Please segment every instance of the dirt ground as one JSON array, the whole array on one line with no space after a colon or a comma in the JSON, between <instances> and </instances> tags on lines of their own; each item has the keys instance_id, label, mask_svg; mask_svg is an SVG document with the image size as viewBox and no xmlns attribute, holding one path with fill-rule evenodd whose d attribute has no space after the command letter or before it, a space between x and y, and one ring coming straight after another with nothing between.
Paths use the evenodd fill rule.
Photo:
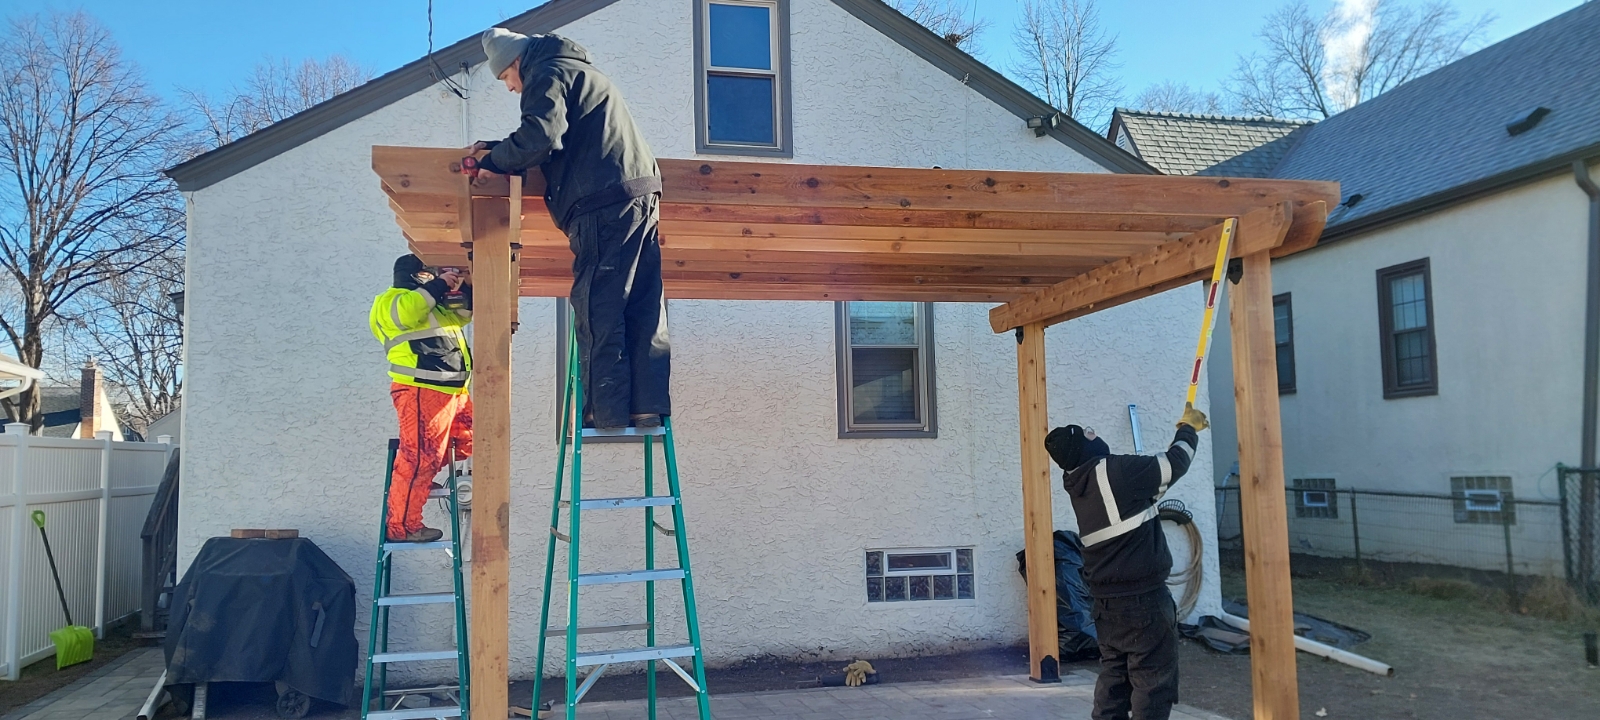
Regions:
<instances>
[{"instance_id":1,"label":"dirt ground","mask_svg":"<svg viewBox=\"0 0 1600 720\"><path fill-rule=\"evenodd\" d=\"M29 703L99 668L129 652L142 646L141 642L134 639L131 634L137 629L135 623L129 623L113 628L108 628L105 638L96 640L93 660L60 670L56 670L54 657L24 667L17 682L0 682L0 714Z\"/></svg>"},{"instance_id":2,"label":"dirt ground","mask_svg":"<svg viewBox=\"0 0 1600 720\"><path fill-rule=\"evenodd\" d=\"M1440 599L1422 596L1396 586L1366 586L1343 580L1300 576L1294 582L1296 610L1368 631L1374 638L1353 650L1394 666L1397 674L1389 679L1301 653L1297 655L1303 718L1456 720L1532 717L1548 720L1600 718L1600 670L1586 668L1581 634L1592 627L1584 623L1552 621L1505 612L1476 599ZM1235 718L1250 718L1249 657L1212 654L1186 642L1182 659L1183 702ZM1224 595L1243 598L1243 574L1224 571Z\"/></svg>"}]
</instances>

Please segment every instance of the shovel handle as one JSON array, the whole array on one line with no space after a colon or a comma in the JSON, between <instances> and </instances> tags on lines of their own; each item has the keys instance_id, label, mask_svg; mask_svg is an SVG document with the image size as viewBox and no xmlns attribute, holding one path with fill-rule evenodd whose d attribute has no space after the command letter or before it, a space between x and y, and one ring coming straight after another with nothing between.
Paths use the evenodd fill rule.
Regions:
<instances>
[{"instance_id":1,"label":"shovel handle","mask_svg":"<svg viewBox=\"0 0 1600 720\"><path fill-rule=\"evenodd\" d=\"M32 522L41 529L45 528L46 522L46 516L43 510L34 510L31 514Z\"/></svg>"}]
</instances>

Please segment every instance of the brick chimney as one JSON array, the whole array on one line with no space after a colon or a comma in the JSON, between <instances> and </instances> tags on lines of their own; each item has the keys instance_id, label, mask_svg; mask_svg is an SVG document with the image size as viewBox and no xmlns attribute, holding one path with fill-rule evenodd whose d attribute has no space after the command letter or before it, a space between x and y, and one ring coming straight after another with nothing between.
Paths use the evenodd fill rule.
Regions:
<instances>
[{"instance_id":1,"label":"brick chimney","mask_svg":"<svg viewBox=\"0 0 1600 720\"><path fill-rule=\"evenodd\" d=\"M102 381L101 372L94 359L90 358L82 369L80 389L80 426L79 437L83 439L95 439L95 434L111 419L99 417L100 405L99 401L102 391Z\"/></svg>"}]
</instances>

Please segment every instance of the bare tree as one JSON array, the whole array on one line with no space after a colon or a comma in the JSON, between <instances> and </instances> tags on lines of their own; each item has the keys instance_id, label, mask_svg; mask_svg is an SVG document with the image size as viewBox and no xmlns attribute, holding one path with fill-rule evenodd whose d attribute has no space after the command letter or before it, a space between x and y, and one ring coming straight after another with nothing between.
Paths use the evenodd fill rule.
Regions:
<instances>
[{"instance_id":1,"label":"bare tree","mask_svg":"<svg viewBox=\"0 0 1600 720\"><path fill-rule=\"evenodd\" d=\"M1322 16L1313 15L1304 0L1295 0L1271 14L1258 34L1266 50L1239 57L1229 88L1236 104L1250 114L1324 119L1465 56L1482 37L1493 16L1487 15L1463 21L1458 10L1442 0L1432 0L1416 7L1379 0L1339 0L1334 8Z\"/></svg>"},{"instance_id":2,"label":"bare tree","mask_svg":"<svg viewBox=\"0 0 1600 720\"><path fill-rule=\"evenodd\" d=\"M1022 0L1023 18L1014 31L1014 42L1021 58L1012 69L1031 89L1069 116L1082 122L1103 117L1121 91L1121 85L1113 73L1121 66L1115 60L1115 38L1101 27L1095 0Z\"/></svg>"},{"instance_id":3,"label":"bare tree","mask_svg":"<svg viewBox=\"0 0 1600 720\"><path fill-rule=\"evenodd\" d=\"M0 269L14 284L21 303L0 306L0 325L22 362L39 368L46 354L43 340L47 327L95 287L141 269L180 247L183 217L175 209L173 188L159 172L171 159L182 125L146 87L102 26L83 13L13 18L0 40L0 178ZM42 425L37 390L22 394L19 415L36 430Z\"/></svg>"},{"instance_id":4,"label":"bare tree","mask_svg":"<svg viewBox=\"0 0 1600 720\"><path fill-rule=\"evenodd\" d=\"M990 21L977 15L977 0L968 3L960 0L892 0L891 5L902 13L926 27L953 45L970 53L976 49L975 39L990 26Z\"/></svg>"},{"instance_id":5,"label":"bare tree","mask_svg":"<svg viewBox=\"0 0 1600 720\"><path fill-rule=\"evenodd\" d=\"M1201 92L1184 83L1166 81L1156 84L1150 85L1135 98L1132 108L1154 112L1205 114L1223 114L1226 109L1225 100L1215 92Z\"/></svg>"},{"instance_id":6,"label":"bare tree","mask_svg":"<svg viewBox=\"0 0 1600 720\"><path fill-rule=\"evenodd\" d=\"M334 55L322 60L306 59L296 65L285 59L263 61L256 66L248 81L232 90L224 100L217 101L200 92L184 91L183 95L203 124L204 141L208 147L218 147L278 122L364 83L373 76L371 71L340 55Z\"/></svg>"},{"instance_id":7,"label":"bare tree","mask_svg":"<svg viewBox=\"0 0 1600 720\"><path fill-rule=\"evenodd\" d=\"M171 296L183 289L182 255L175 253L162 257L133 272L117 276L91 289L80 303L81 309L65 320L68 352L74 357L93 358L99 363L114 401L123 409L122 419L142 435L151 423L178 408L182 389L182 318Z\"/></svg>"}]
</instances>

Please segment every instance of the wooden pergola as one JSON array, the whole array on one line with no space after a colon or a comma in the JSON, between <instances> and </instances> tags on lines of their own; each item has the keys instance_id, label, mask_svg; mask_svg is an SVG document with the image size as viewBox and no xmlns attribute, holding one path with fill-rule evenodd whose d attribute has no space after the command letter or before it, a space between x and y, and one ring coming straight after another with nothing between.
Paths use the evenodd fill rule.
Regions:
<instances>
[{"instance_id":1,"label":"wooden pergola","mask_svg":"<svg viewBox=\"0 0 1600 720\"><path fill-rule=\"evenodd\" d=\"M1272 306L1271 260L1314 246L1338 194L1338 183L1231 178L887 168L662 159L661 241L666 292L673 299L990 302L993 331L1017 333L1024 545L1032 558L1052 555L1052 477L1044 440L1048 429L1044 331L1051 325L1210 277L1225 218L1240 219L1231 255L1243 261L1243 277L1231 294L1231 323L1256 718L1279 720L1299 717ZM571 284L569 244L544 209L542 179L500 178L470 184L457 170L461 149L375 146L372 163L410 247L432 265L466 265L470 247L475 290L475 468L471 620L472 714L482 719L507 716L511 396L510 349L518 296L565 297ZM1027 565L1031 676L1043 682L1057 650L1054 567L1047 561Z\"/></svg>"}]
</instances>

